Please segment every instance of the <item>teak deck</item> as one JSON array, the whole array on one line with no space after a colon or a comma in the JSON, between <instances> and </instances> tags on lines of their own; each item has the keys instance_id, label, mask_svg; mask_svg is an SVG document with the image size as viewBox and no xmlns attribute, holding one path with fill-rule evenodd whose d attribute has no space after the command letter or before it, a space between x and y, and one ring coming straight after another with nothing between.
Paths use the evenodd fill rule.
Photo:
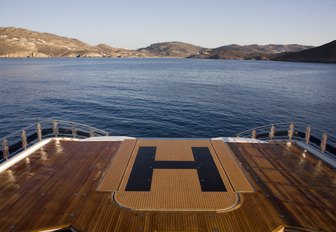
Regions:
<instances>
[{"instance_id":1,"label":"teak deck","mask_svg":"<svg viewBox=\"0 0 336 232\"><path fill-rule=\"evenodd\" d=\"M293 228L299 227L314 228L326 231L336 231L336 175L334 169L308 153L302 154L303 150L295 145L288 146L282 143L262 144L224 143L220 141L207 141L218 157L216 165L222 165L232 188L239 193L241 203L233 210L226 212L188 211L152 211L131 210L120 207L113 201L111 191L126 187L122 182L126 182L116 169L116 173L110 172L115 162L120 162L120 170L131 167L132 159L139 145L138 141L112 142L102 142L52 141L40 150L30 155L29 160L24 160L16 164L8 170L0 174L0 231L26 231L60 225L72 225L80 231L223 231L273 231L285 224ZM186 178L196 185L195 169L182 169L179 176L171 169L155 170L153 182L170 176L168 183L151 183L156 187L160 185L177 186L172 182L173 178ZM120 152L127 152L129 146L134 148L129 157L115 156ZM244 186L249 186L249 182L255 192L244 192ZM104 179L109 175L114 181L103 184ZM158 159L167 160L167 155L163 154ZM188 186L179 186L184 192ZM167 147L174 150L174 144ZM174 156L173 161L180 158Z\"/></svg>"},{"instance_id":2,"label":"teak deck","mask_svg":"<svg viewBox=\"0 0 336 232\"><path fill-rule=\"evenodd\" d=\"M224 150L221 145L225 146L223 142L206 140L162 140L164 139L150 140L139 139L137 140L129 140L124 142L113 160L111 165L97 190L114 192L113 197L117 204L128 209L154 211L216 211L220 212L232 210L239 205L241 201L238 192L253 192L253 189L227 150ZM162 164L167 161L173 161L170 165L179 165L183 167L166 169L156 169L145 163L141 163L144 172L148 171L153 173L152 177L142 178L140 170L139 177L145 180L145 185L151 183L150 191L128 191L126 186L129 181L131 172L135 169L135 160L141 147L155 147L155 161L162 161ZM183 162L187 161L194 162L192 147L196 148L198 147L207 148L216 166L207 171L209 175L211 171L217 171L226 191L202 191L200 182L207 183L206 178L200 180L198 172L202 168L196 169L187 169L183 166ZM128 149L124 148L124 143L128 143Z\"/></svg>"}]
</instances>

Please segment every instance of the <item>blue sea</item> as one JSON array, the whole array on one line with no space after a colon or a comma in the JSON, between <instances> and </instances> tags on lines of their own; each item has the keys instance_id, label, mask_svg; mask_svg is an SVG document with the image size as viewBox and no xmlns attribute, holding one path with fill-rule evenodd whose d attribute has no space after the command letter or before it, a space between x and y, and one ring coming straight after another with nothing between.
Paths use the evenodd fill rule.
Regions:
<instances>
[{"instance_id":1,"label":"blue sea","mask_svg":"<svg viewBox=\"0 0 336 232\"><path fill-rule=\"evenodd\" d=\"M53 58L51 59L0 59L0 138L10 133L44 119L56 119L74 121L109 131L113 135L124 135L142 137L205 137L232 136L241 131L255 127L273 123L294 121L306 123L323 130L335 136L336 130L336 64L297 63L283 62L180 59L87 59Z\"/></svg>"}]
</instances>

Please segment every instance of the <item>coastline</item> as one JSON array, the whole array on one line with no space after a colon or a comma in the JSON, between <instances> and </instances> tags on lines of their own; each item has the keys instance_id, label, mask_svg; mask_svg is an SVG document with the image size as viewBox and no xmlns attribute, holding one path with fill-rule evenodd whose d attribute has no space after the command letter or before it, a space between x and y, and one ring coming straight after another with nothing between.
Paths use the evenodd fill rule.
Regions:
<instances>
[{"instance_id":1,"label":"coastline","mask_svg":"<svg viewBox=\"0 0 336 232\"><path fill-rule=\"evenodd\" d=\"M170 56L162 57L159 56L147 57L130 56L124 57L71 57L61 56L57 57L53 56L47 57L10 57L0 56L0 60L8 60L13 59L17 60L22 59L46 60L51 59L65 59L63 60L70 59L101 59L159 59L177 59L184 60L182 59L195 60L212 60L233 61L248 61L275 62L291 63L295 63L326 64L336 64L336 61L300 61L286 60L264 59L223 59L205 58L201 58L179 57L168 57Z\"/></svg>"}]
</instances>

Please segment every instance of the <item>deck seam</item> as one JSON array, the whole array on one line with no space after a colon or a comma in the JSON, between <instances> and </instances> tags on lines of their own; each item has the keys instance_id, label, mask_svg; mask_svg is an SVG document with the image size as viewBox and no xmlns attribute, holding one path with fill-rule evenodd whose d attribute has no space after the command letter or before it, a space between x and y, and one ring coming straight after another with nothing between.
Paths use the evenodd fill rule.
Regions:
<instances>
[{"instance_id":1,"label":"deck seam","mask_svg":"<svg viewBox=\"0 0 336 232\"><path fill-rule=\"evenodd\" d=\"M118 189L116 190L119 190L123 179L124 179L125 173L127 169L127 168L129 165L131 159L134 154L135 149L137 146L139 140L137 138L132 149L131 155L129 157L126 165L121 178L118 185Z\"/></svg>"},{"instance_id":2,"label":"deck seam","mask_svg":"<svg viewBox=\"0 0 336 232\"><path fill-rule=\"evenodd\" d=\"M211 140L209 140L212 148L213 149L216 156L226 176L226 177L228 180L230 184L232 189L235 191L235 189L230 178L229 177L226 170L225 169L223 164L217 153L217 152L212 143Z\"/></svg>"}]
</instances>

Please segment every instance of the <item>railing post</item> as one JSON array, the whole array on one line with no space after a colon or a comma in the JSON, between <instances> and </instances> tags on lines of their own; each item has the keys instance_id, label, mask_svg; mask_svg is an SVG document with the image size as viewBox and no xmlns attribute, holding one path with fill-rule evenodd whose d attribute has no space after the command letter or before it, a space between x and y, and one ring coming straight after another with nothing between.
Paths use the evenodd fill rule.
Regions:
<instances>
[{"instance_id":1,"label":"railing post","mask_svg":"<svg viewBox=\"0 0 336 232\"><path fill-rule=\"evenodd\" d=\"M3 155L4 159L8 160L9 152L9 148L8 141L5 137L2 142L2 147Z\"/></svg>"},{"instance_id":2,"label":"railing post","mask_svg":"<svg viewBox=\"0 0 336 232\"><path fill-rule=\"evenodd\" d=\"M324 153L326 149L327 141L327 134L325 133L322 134L321 146L320 146L321 148L321 152Z\"/></svg>"},{"instance_id":3,"label":"railing post","mask_svg":"<svg viewBox=\"0 0 336 232\"><path fill-rule=\"evenodd\" d=\"M75 126L76 125L72 125L72 134L75 139L77 136L77 130Z\"/></svg>"},{"instance_id":4,"label":"railing post","mask_svg":"<svg viewBox=\"0 0 336 232\"><path fill-rule=\"evenodd\" d=\"M25 130L23 130L21 135L22 141L22 148L25 149L27 148L27 138Z\"/></svg>"},{"instance_id":5,"label":"railing post","mask_svg":"<svg viewBox=\"0 0 336 232\"><path fill-rule=\"evenodd\" d=\"M256 139L256 130L254 130L256 129L252 130L251 138L254 139Z\"/></svg>"},{"instance_id":6,"label":"railing post","mask_svg":"<svg viewBox=\"0 0 336 232\"><path fill-rule=\"evenodd\" d=\"M272 125L269 133L269 138L272 140L275 134L275 127L276 126Z\"/></svg>"},{"instance_id":7,"label":"railing post","mask_svg":"<svg viewBox=\"0 0 336 232\"><path fill-rule=\"evenodd\" d=\"M307 127L306 130L305 138L306 142L306 144L309 144L310 138L311 128L309 127Z\"/></svg>"},{"instance_id":8,"label":"railing post","mask_svg":"<svg viewBox=\"0 0 336 232\"><path fill-rule=\"evenodd\" d=\"M95 137L95 132L92 130L90 130L90 137Z\"/></svg>"},{"instance_id":9,"label":"railing post","mask_svg":"<svg viewBox=\"0 0 336 232\"><path fill-rule=\"evenodd\" d=\"M54 136L57 137L59 133L58 126L58 125L57 121L53 121L52 127Z\"/></svg>"},{"instance_id":10,"label":"railing post","mask_svg":"<svg viewBox=\"0 0 336 232\"><path fill-rule=\"evenodd\" d=\"M37 133L38 141L41 142L42 140L42 131L41 124L39 123L36 124Z\"/></svg>"},{"instance_id":11,"label":"railing post","mask_svg":"<svg viewBox=\"0 0 336 232\"><path fill-rule=\"evenodd\" d=\"M288 134L289 139L291 142L294 132L294 123L291 123L289 127Z\"/></svg>"}]
</instances>

